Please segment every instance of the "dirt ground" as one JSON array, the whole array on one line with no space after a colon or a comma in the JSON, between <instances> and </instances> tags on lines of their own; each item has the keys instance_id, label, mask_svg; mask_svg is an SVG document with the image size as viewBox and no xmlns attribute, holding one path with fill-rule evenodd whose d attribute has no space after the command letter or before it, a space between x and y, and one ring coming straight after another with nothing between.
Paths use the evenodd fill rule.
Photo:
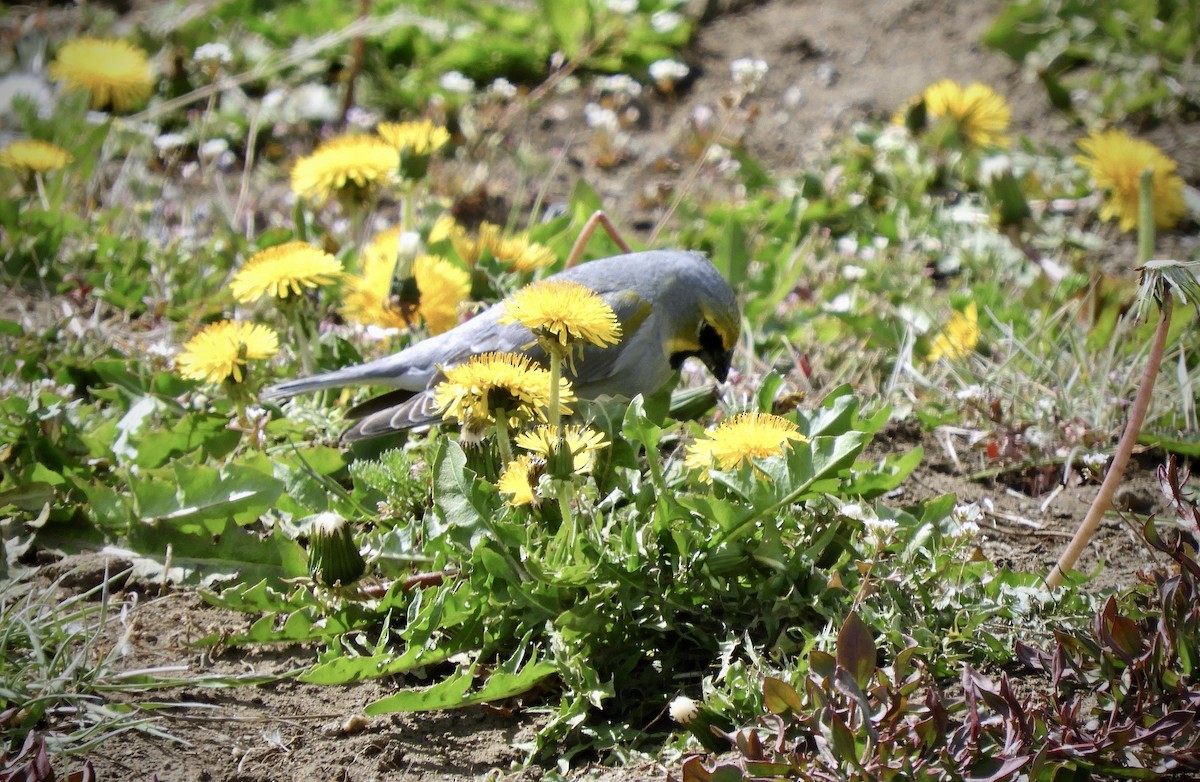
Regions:
<instances>
[{"instance_id":1,"label":"dirt ground","mask_svg":"<svg viewBox=\"0 0 1200 782\"><path fill-rule=\"evenodd\" d=\"M599 167L590 155L576 153L588 135L580 93L550 96L513 133L530 133L543 147L546 160L568 162L547 169L547 196L562 198L579 176L591 183L620 223L645 237L661 215L662 202L644 194L672 191L681 170L655 165L680 142L699 106L714 107L730 86L729 63L739 57L764 59L771 69L754 101L758 114L742 128L748 148L771 172L796 173L861 117L889 116L899 103L939 78L987 82L1010 100L1016 132L1067 146L1067 125L1051 109L1040 86L1023 78L1017 66L978 42L1001 4L992 0L859 0L841 4L810 0L769 0L724 11L704 25L687 57L695 79L675 98L646 97L646 126L637 133L631 157L619 166ZM158 693L156 700L193 703L192 707L164 712L161 729L181 739L177 743L130 731L89 753L100 780L171 780L175 782L279 782L307 780L458 780L490 778L539 779L544 770L505 771L523 755L514 745L531 740L537 716L474 708L452 713L378 718L347 725L363 706L390 691L387 680L327 689L284 681L272 685L226 689L186 688ZM965 479L935 437L893 428L873 446L879 454L925 445L926 457L897 504L953 491L962 500L992 503L981 550L990 560L1019 569L1047 571L1088 505L1096 486L1069 486L1044 509L1045 496L1028 496L1024 480L978 484ZM153 597L148 589L113 634L133 626L126 662L129 669L186 664L189 675L285 671L312 661L308 649L228 651L209 657L188 643L213 632L246 630L252 618L212 608L184 591ZM1080 567L1087 570L1106 563L1095 588L1129 584L1150 556L1124 524L1107 520ZM663 779L671 769L650 762L639 766L576 772L571 776L622 782ZM1150 462L1136 466L1130 482L1136 509L1144 512L1159 500Z\"/></svg>"}]
</instances>

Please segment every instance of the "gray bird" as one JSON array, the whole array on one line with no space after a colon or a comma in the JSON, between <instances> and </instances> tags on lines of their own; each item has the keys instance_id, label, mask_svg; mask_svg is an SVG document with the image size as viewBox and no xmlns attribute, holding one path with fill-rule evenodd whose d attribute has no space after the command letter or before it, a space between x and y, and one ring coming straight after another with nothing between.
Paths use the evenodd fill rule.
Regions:
<instances>
[{"instance_id":1,"label":"gray bird","mask_svg":"<svg viewBox=\"0 0 1200 782\"><path fill-rule=\"evenodd\" d=\"M661 388L688 357L697 356L720 382L726 379L740 328L739 308L731 287L706 257L694 252L660 250L632 253L591 261L561 272L548 279L572 280L596 292L612 307L623 330L619 343L603 349L589 344L575 360L574 372L566 371L578 398L591 399L606 395L628 397L651 393ZM356 384L374 384L397 389L350 409L347 417L359 419L342 437L353 441L434 423L442 418L434 406L433 391L443 378L442 370L456 365L477 354L495 351L523 353L544 364L546 358L529 329L519 324L499 324L505 303L500 302L456 327L379 360L274 385L261 394L265 401L323 389Z\"/></svg>"}]
</instances>

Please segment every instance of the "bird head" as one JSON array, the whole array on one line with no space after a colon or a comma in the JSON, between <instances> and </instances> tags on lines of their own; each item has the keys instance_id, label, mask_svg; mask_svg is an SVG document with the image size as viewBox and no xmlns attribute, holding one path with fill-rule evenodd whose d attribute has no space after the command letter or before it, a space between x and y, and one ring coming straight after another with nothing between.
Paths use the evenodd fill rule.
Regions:
<instances>
[{"instance_id":1,"label":"bird head","mask_svg":"<svg viewBox=\"0 0 1200 782\"><path fill-rule=\"evenodd\" d=\"M725 382L731 365L733 351L740 334L741 320L738 304L730 286L711 264L696 267L696 274L677 290L682 293L675 304L667 302L679 316L669 340L667 348L671 367L677 370L687 358L694 356L701 360L719 382Z\"/></svg>"}]
</instances>

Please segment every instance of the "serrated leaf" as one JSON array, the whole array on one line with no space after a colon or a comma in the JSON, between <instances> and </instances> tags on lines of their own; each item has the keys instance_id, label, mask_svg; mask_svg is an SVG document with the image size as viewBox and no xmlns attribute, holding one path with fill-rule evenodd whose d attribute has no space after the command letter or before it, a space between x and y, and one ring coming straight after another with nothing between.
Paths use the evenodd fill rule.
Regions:
<instances>
[{"instance_id":1,"label":"serrated leaf","mask_svg":"<svg viewBox=\"0 0 1200 782\"><path fill-rule=\"evenodd\" d=\"M470 691L475 677L474 668L456 673L441 682L429 687L405 690L368 704L363 712L369 716L398 712L409 712L459 708L485 703L495 702L527 692L557 672L557 667L552 663L534 660L515 673L494 672L478 690Z\"/></svg>"}]
</instances>

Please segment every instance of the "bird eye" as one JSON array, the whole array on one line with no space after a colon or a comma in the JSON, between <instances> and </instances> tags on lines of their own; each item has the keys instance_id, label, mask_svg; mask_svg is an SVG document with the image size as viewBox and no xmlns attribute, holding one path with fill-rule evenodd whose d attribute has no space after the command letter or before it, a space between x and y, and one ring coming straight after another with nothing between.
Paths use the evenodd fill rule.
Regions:
<instances>
[{"instance_id":1,"label":"bird eye","mask_svg":"<svg viewBox=\"0 0 1200 782\"><path fill-rule=\"evenodd\" d=\"M702 321L699 332L698 339L702 351L720 351L725 350L724 341L719 333L711 324L706 321Z\"/></svg>"}]
</instances>

